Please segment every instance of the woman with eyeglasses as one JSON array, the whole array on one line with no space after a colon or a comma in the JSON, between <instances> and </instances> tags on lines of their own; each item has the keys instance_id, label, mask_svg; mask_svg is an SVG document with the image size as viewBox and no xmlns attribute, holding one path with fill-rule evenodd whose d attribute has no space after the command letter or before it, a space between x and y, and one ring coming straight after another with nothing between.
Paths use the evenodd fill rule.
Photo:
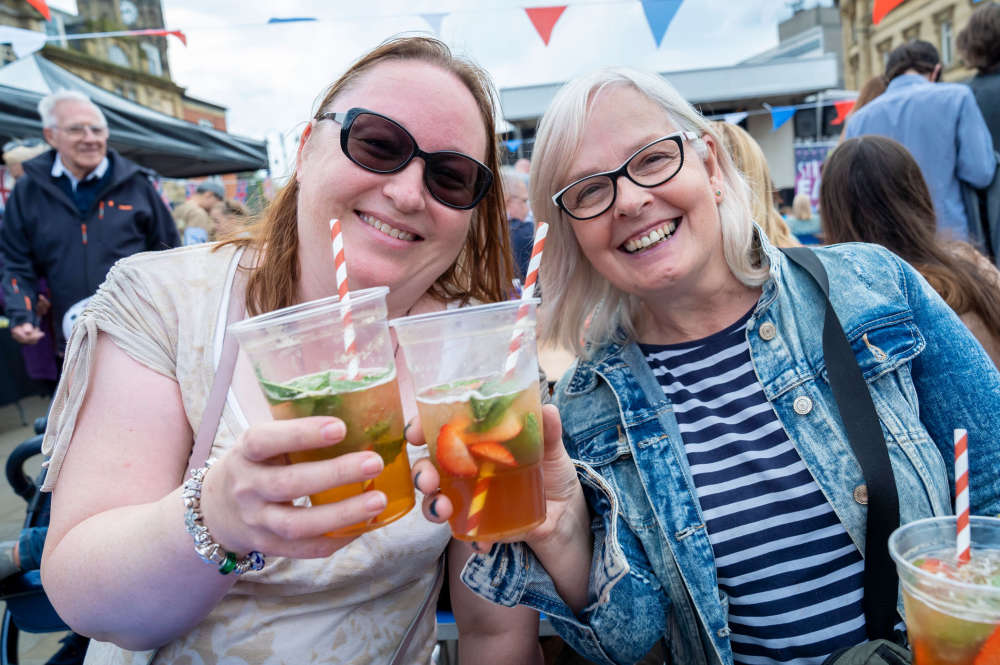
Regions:
<instances>
[{"instance_id":1,"label":"woman with eyeglasses","mask_svg":"<svg viewBox=\"0 0 1000 665\"><path fill-rule=\"evenodd\" d=\"M847 648L839 662L858 662L869 632L890 634L899 621L892 563L884 612L868 627L863 603L868 491L830 387L822 337L826 301L815 280L773 245L752 219L748 190L713 128L659 76L612 68L571 81L558 93L539 125L532 162L531 207L550 224L541 277L548 307L561 315L548 319L544 337L575 350L579 357L556 386L554 399L562 420L562 445L550 436L546 449L547 522L515 544L479 543L461 578L479 594L503 605L521 604L543 610L572 647L596 663L635 663L660 644L674 663L819 663ZM968 428L973 513L990 515L1000 510L1000 375L963 324L912 267L877 245L851 244L815 250L829 280L830 296L872 399L894 478L900 522L952 512L953 429ZM453 509L445 496L425 497L427 518L447 519ZM439 480L431 464L420 461L418 488L432 494Z\"/></svg>"},{"instance_id":2,"label":"woman with eyeglasses","mask_svg":"<svg viewBox=\"0 0 1000 665\"><path fill-rule=\"evenodd\" d=\"M218 427L209 426L215 463L203 473L200 494L184 494L186 468L222 354L226 313L236 298L250 315L337 294L329 223L340 219L352 289L389 285L389 317L503 299L513 276L501 192L493 178L499 164L494 129L494 94L487 74L433 39L407 38L386 42L361 58L329 88L301 136L293 177L245 238L133 258L119 263L78 321L44 444L51 457L45 488L53 490L52 518L43 561L44 587L64 621L94 639L88 663L146 663L176 663L428 663L436 640L434 610L441 581L438 562L451 541L447 526L426 521L417 509L390 525L357 538L333 539L323 534L373 518L385 508L386 495L376 490L330 505L305 507L295 500L332 486L361 483L381 472L384 462L376 452L359 452L320 462L289 464L288 452L335 444L346 436L342 421L324 416L272 422L251 365L237 355ZM461 634L463 663L539 662L537 612L493 606L454 583L452 601ZM201 521L225 557L206 564L185 527L185 514L193 498L200 498ZM398 358L405 415L415 415L415 402ZM471 551L455 543L448 560L459 568Z\"/></svg>"}]
</instances>

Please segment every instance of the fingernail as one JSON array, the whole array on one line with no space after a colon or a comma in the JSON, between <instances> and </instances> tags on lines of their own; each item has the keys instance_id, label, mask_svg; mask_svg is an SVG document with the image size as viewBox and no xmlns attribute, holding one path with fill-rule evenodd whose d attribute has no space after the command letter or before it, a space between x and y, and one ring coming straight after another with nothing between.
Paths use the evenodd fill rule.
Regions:
<instances>
[{"instance_id":1,"label":"fingernail","mask_svg":"<svg viewBox=\"0 0 1000 665\"><path fill-rule=\"evenodd\" d=\"M321 436L324 441L332 442L342 440L346 433L346 429L343 423L337 422L326 424L321 429Z\"/></svg>"},{"instance_id":2,"label":"fingernail","mask_svg":"<svg viewBox=\"0 0 1000 665\"><path fill-rule=\"evenodd\" d=\"M376 456L370 456L361 463L361 469L364 474L368 476L374 476L379 474L383 468L383 462L380 456L374 455Z\"/></svg>"},{"instance_id":3,"label":"fingernail","mask_svg":"<svg viewBox=\"0 0 1000 665\"><path fill-rule=\"evenodd\" d=\"M431 515L436 518L439 517L439 516L436 510L436 505L437 499L434 499L429 506L428 509Z\"/></svg>"},{"instance_id":4,"label":"fingernail","mask_svg":"<svg viewBox=\"0 0 1000 665\"><path fill-rule=\"evenodd\" d=\"M380 492L369 493L372 495L365 498L364 505L365 509L371 512L378 513L385 509L387 503L387 499L385 494L379 491Z\"/></svg>"},{"instance_id":5,"label":"fingernail","mask_svg":"<svg viewBox=\"0 0 1000 665\"><path fill-rule=\"evenodd\" d=\"M418 471L413 480L415 486L418 486L419 482L420 475L422 474L422 471Z\"/></svg>"}]
</instances>

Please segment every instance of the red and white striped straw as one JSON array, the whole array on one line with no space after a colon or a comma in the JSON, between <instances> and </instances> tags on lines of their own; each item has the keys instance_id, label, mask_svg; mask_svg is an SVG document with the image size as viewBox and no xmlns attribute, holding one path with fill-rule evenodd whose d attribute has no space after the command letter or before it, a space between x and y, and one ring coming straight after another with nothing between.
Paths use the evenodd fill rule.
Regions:
<instances>
[{"instance_id":1,"label":"red and white striped straw","mask_svg":"<svg viewBox=\"0 0 1000 665\"><path fill-rule=\"evenodd\" d=\"M954 429L955 457L955 508L957 519L956 550L956 556L959 562L966 563L970 560L971 552L971 537L969 499L967 433L966 429Z\"/></svg>"},{"instance_id":2,"label":"red and white striped straw","mask_svg":"<svg viewBox=\"0 0 1000 665\"><path fill-rule=\"evenodd\" d=\"M351 313L347 271L341 228L339 220L335 218L330 220L330 227L338 293L341 306L341 318L344 331L344 346L348 361L348 379L353 380L360 378L360 373L356 342L356 335Z\"/></svg>"},{"instance_id":3,"label":"red and white striped straw","mask_svg":"<svg viewBox=\"0 0 1000 665\"><path fill-rule=\"evenodd\" d=\"M524 332L521 323L528 314L530 310L529 300L533 297L548 228L548 223L537 221L532 250L521 298L522 305L518 309L511 341L509 347L504 369L505 378L512 377L516 369Z\"/></svg>"}]
</instances>

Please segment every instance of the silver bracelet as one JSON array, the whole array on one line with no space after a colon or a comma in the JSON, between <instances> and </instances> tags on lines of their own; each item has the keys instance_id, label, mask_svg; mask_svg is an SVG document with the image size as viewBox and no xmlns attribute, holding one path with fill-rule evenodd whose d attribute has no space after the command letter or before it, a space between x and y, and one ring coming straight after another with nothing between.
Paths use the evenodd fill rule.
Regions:
<instances>
[{"instance_id":1,"label":"silver bracelet","mask_svg":"<svg viewBox=\"0 0 1000 665\"><path fill-rule=\"evenodd\" d=\"M200 504L202 485L206 472L216 462L215 458L209 458L203 467L191 470L189 479L184 482L182 495L185 507L185 524L187 532L193 537L196 552L202 560L209 564L218 566L219 573L225 575L231 573L238 575L251 571L259 571L265 566L264 556L260 552L252 551L245 557L241 559L234 553L226 550L214 540L204 522Z\"/></svg>"}]
</instances>

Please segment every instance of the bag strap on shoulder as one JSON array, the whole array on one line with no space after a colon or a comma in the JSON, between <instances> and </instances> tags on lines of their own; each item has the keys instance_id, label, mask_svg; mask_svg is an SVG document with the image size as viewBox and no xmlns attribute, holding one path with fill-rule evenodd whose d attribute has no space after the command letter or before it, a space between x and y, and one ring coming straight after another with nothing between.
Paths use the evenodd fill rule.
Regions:
<instances>
[{"instance_id":1,"label":"bag strap on shoulder","mask_svg":"<svg viewBox=\"0 0 1000 665\"><path fill-rule=\"evenodd\" d=\"M896 610L898 580L895 566L888 553L888 536L899 524L899 507L897 491L887 446L869 390L842 326L829 298L829 281L825 269L814 252L804 246L780 249L789 259L809 274L822 291L826 304L823 332L823 351L830 385L852 449L861 467L868 494L864 574L864 590L863 605L869 639L893 639L895 625L898 621Z\"/></svg>"}]
</instances>

